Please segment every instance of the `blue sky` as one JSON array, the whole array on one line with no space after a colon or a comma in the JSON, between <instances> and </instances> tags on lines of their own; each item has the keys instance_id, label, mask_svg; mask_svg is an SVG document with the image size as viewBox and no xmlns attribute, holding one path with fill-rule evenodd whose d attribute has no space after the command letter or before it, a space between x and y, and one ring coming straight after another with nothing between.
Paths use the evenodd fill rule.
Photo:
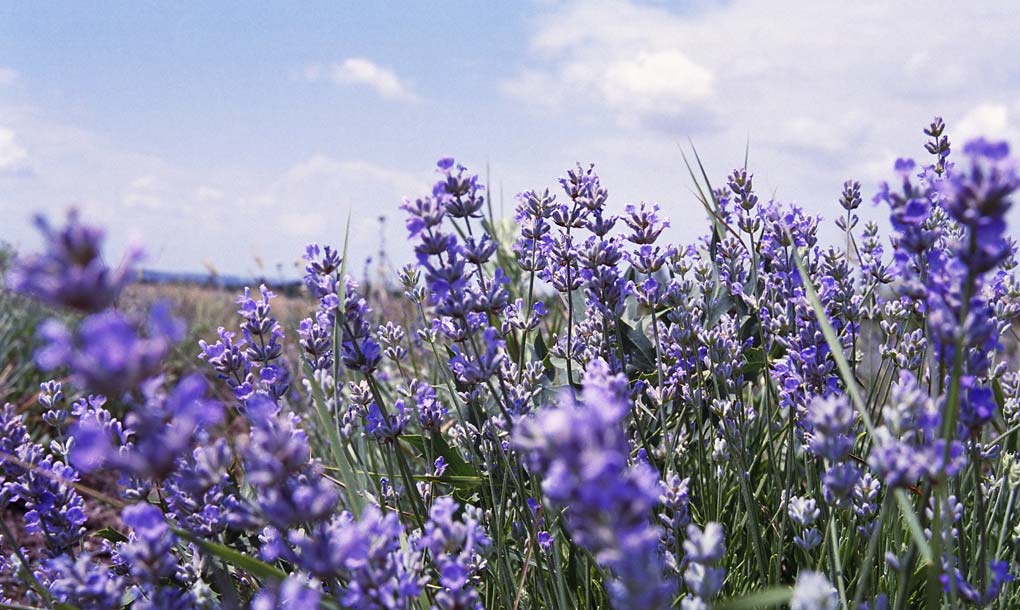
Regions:
<instances>
[{"instance_id":1,"label":"blue sky","mask_svg":"<svg viewBox=\"0 0 1020 610\"><path fill-rule=\"evenodd\" d=\"M597 163L615 207L639 200L660 202L674 221L670 237L689 242L705 227L679 152L691 137L717 180L742 161L746 141L758 189L832 218L843 179L857 177L871 193L899 155L921 155L921 129L935 113L945 116L955 142L980 132L1017 143L1020 128L1020 10L1010 3L822 3L736 1L674 3L611 2L261 3L103 3L101 11L84 3L0 3L0 239L32 248L31 215L38 210L54 216L73 203L108 228L115 252L131 240L145 242L151 268L251 273L281 265L290 272L306 241L340 242L348 210L353 214L351 251L359 260L377 250L377 216L386 214L390 257L400 262L409 255L398 207L402 198L426 191L436 158L450 154L485 175L509 212L518 191L549 186L575 161Z\"/></svg>"}]
</instances>

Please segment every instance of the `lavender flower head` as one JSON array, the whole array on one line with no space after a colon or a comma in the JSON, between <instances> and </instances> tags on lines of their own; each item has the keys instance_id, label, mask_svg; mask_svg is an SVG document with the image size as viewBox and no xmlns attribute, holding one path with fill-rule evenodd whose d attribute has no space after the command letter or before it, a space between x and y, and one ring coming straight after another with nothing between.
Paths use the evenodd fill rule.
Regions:
<instances>
[{"instance_id":1,"label":"lavender flower head","mask_svg":"<svg viewBox=\"0 0 1020 610\"><path fill-rule=\"evenodd\" d=\"M790 604L790 610L837 610L839 603L836 590L823 574L813 571L804 571L798 575Z\"/></svg>"},{"instance_id":2,"label":"lavender flower head","mask_svg":"<svg viewBox=\"0 0 1020 610\"><path fill-rule=\"evenodd\" d=\"M306 245L306 252L303 258L306 262L304 280L307 288L314 297L319 298L335 291L335 282L342 266L343 261L338 251L329 245L322 247L318 244L314 243Z\"/></svg>"},{"instance_id":3,"label":"lavender flower head","mask_svg":"<svg viewBox=\"0 0 1020 610\"><path fill-rule=\"evenodd\" d=\"M1020 177L1016 160L1009 156L1009 146L1004 142L992 142L982 139L969 141L964 147L964 154L971 162L966 171L955 170L949 173L947 179L939 183L940 195L946 209L955 220L969 230L968 243L961 244L959 250L961 258L967 266L977 273L982 273L995 267L1007 257L1010 250L1008 242L1005 238L1006 228L1005 215L1012 205L1012 195L1020 185Z\"/></svg>"},{"instance_id":4,"label":"lavender flower head","mask_svg":"<svg viewBox=\"0 0 1020 610\"><path fill-rule=\"evenodd\" d=\"M371 505L365 510L360 519L339 530L335 541L335 557L349 583L340 600L343 604L356 610L370 610L379 609L396 610L408 607L411 601L420 595L425 581L421 574L420 558L417 553L401 547L401 537L404 533L397 515L391 512L384 514Z\"/></svg>"},{"instance_id":5,"label":"lavender flower head","mask_svg":"<svg viewBox=\"0 0 1020 610\"><path fill-rule=\"evenodd\" d=\"M108 308L115 303L121 290L131 280L132 266L141 256L141 250L133 247L118 268L112 270L102 259L103 230L81 222L77 210L68 211L66 225L59 229L52 227L43 216L36 217L36 225L43 234L46 244L46 252L17 259L6 277L6 284L12 290L33 296L51 305L92 313Z\"/></svg>"},{"instance_id":6,"label":"lavender flower head","mask_svg":"<svg viewBox=\"0 0 1020 610\"><path fill-rule=\"evenodd\" d=\"M599 564L613 574L614 580L608 585L614 607L664 608L669 605L673 588L663 577L659 547L660 531L650 522L652 510L659 500L658 477L644 464L629 465L630 446L622 424L630 409L628 382L623 375L613 375L604 361L594 359L588 366L584 379L583 404L574 403L568 395L563 406L545 409L532 418L522 419L515 437L515 444L530 457L532 472L542 476L542 489L551 504L566 510L567 524L575 540L594 554Z\"/></svg>"},{"instance_id":7,"label":"lavender flower head","mask_svg":"<svg viewBox=\"0 0 1020 610\"><path fill-rule=\"evenodd\" d=\"M484 186L480 183L477 175L467 174L467 167L457 164L453 158L442 158L437 164L437 171L442 175L442 179L433 186L433 197L443 205L447 214L453 218L481 218L479 212L485 201L484 194Z\"/></svg>"},{"instance_id":8,"label":"lavender flower head","mask_svg":"<svg viewBox=\"0 0 1020 610\"><path fill-rule=\"evenodd\" d=\"M43 343L35 355L36 362L43 370L52 370L61 367L68 367L77 385L89 391L116 397L139 386L142 382L158 375L162 361L171 344L179 340L183 333L183 327L170 313L168 306L160 304L152 308L145 326L146 333L142 334L133 320L118 311L106 311L86 317L74 332L57 320L48 320L41 325L39 335Z\"/></svg>"},{"instance_id":9,"label":"lavender flower head","mask_svg":"<svg viewBox=\"0 0 1020 610\"><path fill-rule=\"evenodd\" d=\"M17 414L12 405L8 405L0 411L0 476L0 509L6 510L11 503L18 503L25 512L24 519L26 532L43 535L50 557L59 556L75 546L84 535L86 518L83 499L71 486L78 478L78 473L68 465L46 453L41 445L32 441L22 415Z\"/></svg>"},{"instance_id":10,"label":"lavender flower head","mask_svg":"<svg viewBox=\"0 0 1020 610\"><path fill-rule=\"evenodd\" d=\"M248 480L255 490L257 511L265 521L279 530L285 531L301 523L312 523L327 520L332 513L339 499L335 486L322 476L320 465L312 457L307 434L299 427L300 420L297 416L281 412L279 406L270 398L260 395L248 404L248 416L252 426L250 442L244 453L244 462Z\"/></svg>"},{"instance_id":11,"label":"lavender flower head","mask_svg":"<svg viewBox=\"0 0 1020 610\"><path fill-rule=\"evenodd\" d=\"M815 525L821 513L814 499L797 496L788 499L787 512L791 521L801 532L794 537L794 543L806 551L810 551L817 547L822 541L822 537Z\"/></svg>"},{"instance_id":12,"label":"lavender flower head","mask_svg":"<svg viewBox=\"0 0 1020 610\"><path fill-rule=\"evenodd\" d=\"M118 610L122 608L125 586L124 579L103 565L96 562L88 555L82 555L76 558L66 555L62 555L47 562L44 567L49 579L47 587L55 600L70 606L100 610Z\"/></svg>"},{"instance_id":13,"label":"lavender flower head","mask_svg":"<svg viewBox=\"0 0 1020 610\"><path fill-rule=\"evenodd\" d=\"M144 398L125 419L123 429L106 419L108 412L96 410L83 412L73 430L77 443L72 447L71 457L75 465L86 472L103 467L113 467L131 476L143 479L161 479L172 472L178 459L184 456L196 441L201 432L219 423L223 415L222 404L206 397L207 383L198 375L189 375L167 392L157 384L150 384L144 391Z\"/></svg>"},{"instance_id":14,"label":"lavender flower head","mask_svg":"<svg viewBox=\"0 0 1020 610\"><path fill-rule=\"evenodd\" d=\"M875 440L868 463L888 486L910 486L925 478L936 479L941 473L944 445L946 441L935 438L941 422L941 415L933 401L918 385L914 375L908 371L901 371L899 378L892 386L889 403L883 410L883 425L876 429ZM950 462L947 473L952 476L959 470L960 464ZM962 445L952 440L956 448L950 455L962 454Z\"/></svg>"},{"instance_id":15,"label":"lavender flower head","mask_svg":"<svg viewBox=\"0 0 1020 610\"><path fill-rule=\"evenodd\" d=\"M684 599L686 607L696 607L710 602L717 597L722 587L726 573L726 569L716 565L722 560L726 550L723 528L720 523L710 522L702 529L692 524L687 527L687 537L683 545L687 567L684 573L684 580L692 595Z\"/></svg>"},{"instance_id":16,"label":"lavender flower head","mask_svg":"<svg viewBox=\"0 0 1020 610\"><path fill-rule=\"evenodd\" d=\"M132 576L141 581L153 586L159 583L162 579L170 577L176 572L177 560L172 551L177 538L170 530L160 510L154 506L143 502L124 508L121 514L122 522L133 530L130 540L118 549L118 554L127 566Z\"/></svg>"},{"instance_id":17,"label":"lavender flower head","mask_svg":"<svg viewBox=\"0 0 1020 610\"><path fill-rule=\"evenodd\" d=\"M846 457L852 448L853 440L850 434L855 415L853 410L845 396L831 396L824 398L817 398L810 402L806 411L806 422L811 430L806 434L808 451L832 462L840 462Z\"/></svg>"},{"instance_id":18,"label":"lavender flower head","mask_svg":"<svg viewBox=\"0 0 1020 610\"><path fill-rule=\"evenodd\" d=\"M465 508L463 520L454 519L459 505L450 497L441 497L436 500L432 507L419 544L430 553L433 562L439 573L439 583L442 589L436 596L437 606L444 610L479 609L483 607L476 587L479 573L485 566L483 555L491 543L482 526L479 510L469 506Z\"/></svg>"},{"instance_id":19,"label":"lavender flower head","mask_svg":"<svg viewBox=\"0 0 1020 610\"><path fill-rule=\"evenodd\" d=\"M252 600L248 610L281 610L310 609L318 607L322 596L321 587L314 581L310 581L295 574L291 574L282 581L273 585L263 587Z\"/></svg>"}]
</instances>

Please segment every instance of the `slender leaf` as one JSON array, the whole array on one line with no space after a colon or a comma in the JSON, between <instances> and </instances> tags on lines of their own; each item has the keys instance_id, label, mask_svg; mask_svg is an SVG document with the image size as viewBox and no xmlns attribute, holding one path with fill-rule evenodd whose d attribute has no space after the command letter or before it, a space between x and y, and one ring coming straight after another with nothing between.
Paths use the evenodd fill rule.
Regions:
<instances>
[{"instance_id":1,"label":"slender leaf","mask_svg":"<svg viewBox=\"0 0 1020 610\"><path fill-rule=\"evenodd\" d=\"M223 544L201 538L184 529L171 525L170 528L177 536L194 544L228 564L259 578L279 580L286 578L287 573L274 566L239 552Z\"/></svg>"},{"instance_id":2,"label":"slender leaf","mask_svg":"<svg viewBox=\"0 0 1020 610\"><path fill-rule=\"evenodd\" d=\"M723 601L718 603L712 607L716 610L749 610L775 607L788 603L792 596L792 589L788 587L774 587L737 598Z\"/></svg>"}]
</instances>

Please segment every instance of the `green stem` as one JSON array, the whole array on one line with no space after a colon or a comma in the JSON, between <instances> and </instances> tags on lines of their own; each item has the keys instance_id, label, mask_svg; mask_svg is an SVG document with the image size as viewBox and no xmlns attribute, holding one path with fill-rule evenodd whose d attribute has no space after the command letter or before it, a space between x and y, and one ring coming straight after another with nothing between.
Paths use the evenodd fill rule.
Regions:
<instances>
[{"instance_id":1,"label":"green stem","mask_svg":"<svg viewBox=\"0 0 1020 610\"><path fill-rule=\"evenodd\" d=\"M31 565L23 553L15 538L4 520L0 517L0 528L14 550L21 564L22 571L28 576L30 586L40 595L45 602L47 608L54 608L53 600L48 590L39 582L31 568Z\"/></svg>"},{"instance_id":2,"label":"green stem","mask_svg":"<svg viewBox=\"0 0 1020 610\"><path fill-rule=\"evenodd\" d=\"M874 565L878 549L880 545L879 542L882 536L882 530L886 514L891 508L891 504L893 496L890 492L885 494L875 528L869 540L866 558L862 566L862 570L857 584L852 608L857 608L863 600L872 569Z\"/></svg>"}]
</instances>

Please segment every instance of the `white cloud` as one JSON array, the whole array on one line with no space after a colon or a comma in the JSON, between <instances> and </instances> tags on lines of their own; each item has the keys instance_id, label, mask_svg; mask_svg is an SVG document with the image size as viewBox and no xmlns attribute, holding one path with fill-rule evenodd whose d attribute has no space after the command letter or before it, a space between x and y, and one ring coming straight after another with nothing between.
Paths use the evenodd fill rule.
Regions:
<instances>
[{"instance_id":1,"label":"white cloud","mask_svg":"<svg viewBox=\"0 0 1020 610\"><path fill-rule=\"evenodd\" d=\"M838 155L848 143L859 139L863 130L860 126L866 123L866 117L856 116L844 116L827 120L820 120L811 116L802 115L790 119L778 125L773 137L775 142L790 149L811 155Z\"/></svg>"},{"instance_id":2,"label":"white cloud","mask_svg":"<svg viewBox=\"0 0 1020 610\"><path fill-rule=\"evenodd\" d=\"M24 147L20 144L16 134L12 129L0 126L0 173L16 173L28 170L28 153Z\"/></svg>"},{"instance_id":3,"label":"white cloud","mask_svg":"<svg viewBox=\"0 0 1020 610\"><path fill-rule=\"evenodd\" d=\"M391 69L381 66L366 58L349 58L340 63L325 66L318 64L312 64L305 67L303 71L304 78L312 83L325 78L341 85L361 85L369 87L379 95L387 99L403 101L414 101L418 99L408 83L404 81Z\"/></svg>"},{"instance_id":4,"label":"white cloud","mask_svg":"<svg viewBox=\"0 0 1020 610\"><path fill-rule=\"evenodd\" d=\"M708 98L712 95L714 77L711 71L696 63L675 48L659 51L641 51L633 58L614 61L608 65L598 82L606 101L614 107L634 109L638 113L660 110Z\"/></svg>"},{"instance_id":5,"label":"white cloud","mask_svg":"<svg viewBox=\"0 0 1020 610\"><path fill-rule=\"evenodd\" d=\"M704 119L708 103L714 94L715 73L696 57L698 51L685 36L683 22L666 10L613 1L596 3L578 3L551 14L540 23L530 42L530 48L538 61L537 65L523 68L516 76L502 83L503 91L530 104L556 108L590 108L592 100L610 110L621 123L629 125L659 123L665 118L686 117Z\"/></svg>"},{"instance_id":6,"label":"white cloud","mask_svg":"<svg viewBox=\"0 0 1020 610\"><path fill-rule=\"evenodd\" d=\"M415 174L381 166L364 160L340 160L321 154L316 154L290 167L285 173L282 183L291 186L310 183L316 180L337 180L355 182L373 181L385 184L396 191L400 191L402 196L410 196L423 187L423 181Z\"/></svg>"},{"instance_id":7,"label":"white cloud","mask_svg":"<svg viewBox=\"0 0 1020 610\"><path fill-rule=\"evenodd\" d=\"M982 136L992 139L1000 139L1015 140L1020 133L1020 127L1015 122L1017 115L1011 112L1007 105L996 103L983 103L975 107L963 116L951 131L952 139L957 143L961 144L974 137Z\"/></svg>"},{"instance_id":8,"label":"white cloud","mask_svg":"<svg viewBox=\"0 0 1020 610\"><path fill-rule=\"evenodd\" d=\"M129 208L140 208L148 210L158 210L162 208L164 204L162 199L159 193L160 185L156 177L152 175L145 175L133 179L128 185L123 198L124 205Z\"/></svg>"},{"instance_id":9,"label":"white cloud","mask_svg":"<svg viewBox=\"0 0 1020 610\"><path fill-rule=\"evenodd\" d=\"M327 175L338 173L342 168L342 163L339 161L324 155L316 154L294 165L286 171L285 176L286 180L293 182L298 182L310 179L318 175Z\"/></svg>"},{"instance_id":10,"label":"white cloud","mask_svg":"<svg viewBox=\"0 0 1020 610\"><path fill-rule=\"evenodd\" d=\"M740 131L759 130L758 139L774 140L780 127L798 115L821 125L854 112L872 124L898 113L901 117L911 112L920 123L940 112L948 114L977 90L1017 90L1015 60L1020 48L1008 24L1015 23L1016 8L978 1L966 10L952 10L953 20L939 17L952 5L939 1L924 15L898 3L805 4L791 0L763 3L750 0L680 6L622 0L592 0L550 5L533 20L525 65L501 85L504 92L530 105L572 113L609 113L625 126L640 126L682 137L696 130L705 118L726 117L709 128L722 131L727 124ZM966 44L975 30L983 32L981 45ZM838 140L832 145L851 151L854 143ZM664 115L688 120L661 121Z\"/></svg>"},{"instance_id":11,"label":"white cloud","mask_svg":"<svg viewBox=\"0 0 1020 610\"><path fill-rule=\"evenodd\" d=\"M40 212L58 219L71 204L79 208L88 221L105 227L110 238L110 250L116 258L124 249L127 236L139 235L148 253L144 265L159 269L199 269L206 259L223 272L246 274L258 273L256 260L283 264L290 275L306 241L342 245L346 220L350 211L352 264L360 265L365 254L378 251L379 215L387 215L386 240L394 260L411 260L411 245L406 241L398 207L404 197L427 192L433 177L427 166L419 173L365 160L339 158L323 154L310 155L297 162L270 169L202 168L135 153L107 141L97 133L49 122L31 113L0 110L10 126L0 128L0 158L23 167L28 159L39 170L33 180L4 180L0 216L12 221L0 224L0 239L34 247L35 234L30 227L31 213ZM10 150L24 151L15 132L32 145L30 160L23 151L14 156ZM233 239L229 236L258 236L252 239Z\"/></svg>"},{"instance_id":12,"label":"white cloud","mask_svg":"<svg viewBox=\"0 0 1020 610\"><path fill-rule=\"evenodd\" d=\"M157 181L156 177L152 175L146 175L135 178L129 185L129 188L134 189L146 190L151 189L156 185Z\"/></svg>"},{"instance_id":13,"label":"white cloud","mask_svg":"<svg viewBox=\"0 0 1020 610\"><path fill-rule=\"evenodd\" d=\"M419 173L405 171L364 160L336 158L325 154L314 154L282 170L273 180L241 196L234 209L251 211L257 209L257 213L243 215L259 218L260 225L276 228L290 238L273 244L275 251L268 256L277 260L291 260L288 255L296 258L300 253L294 246L303 242L315 241L341 246L349 212L351 216L350 252L359 265L364 255L377 252L381 216L400 216L398 207L405 196L412 196L428 191L431 175L427 170ZM410 245L403 238L403 223L389 221L385 226L387 242L400 260L410 256Z\"/></svg>"},{"instance_id":14,"label":"white cloud","mask_svg":"<svg viewBox=\"0 0 1020 610\"><path fill-rule=\"evenodd\" d=\"M220 190L214 187L206 185L202 185L196 189L194 196L195 200L199 203L214 203L220 201L224 198L224 193Z\"/></svg>"},{"instance_id":15,"label":"white cloud","mask_svg":"<svg viewBox=\"0 0 1020 610\"><path fill-rule=\"evenodd\" d=\"M691 136L711 178L717 182L744 159L745 144L749 144L749 163L759 194L794 202L830 221L843 180L859 179L867 193L892 176L892 162L899 157L925 158L923 129L936 114L945 117L956 152L970 136L980 134L1020 142L1020 38L1015 37L1017 6L978 0L962 8L946 0L933 0L922 12L902 3L805 3L794 0L673 3L637 0L574 0L543 4L526 33L527 48L520 63L500 85L504 94L535 112L534 116L564 141L547 158L595 160L617 204L639 197L655 197L674 218L695 219L674 225L672 238L687 242L704 230L703 213L693 204L677 145ZM869 206L861 211L863 219L884 222L884 209ZM981 32L981 44L973 44L974 31Z\"/></svg>"},{"instance_id":16,"label":"white cloud","mask_svg":"<svg viewBox=\"0 0 1020 610\"><path fill-rule=\"evenodd\" d=\"M284 213L279 216L279 227L290 236L303 238L307 240L315 237L318 228L320 228L320 220L315 215L306 213Z\"/></svg>"},{"instance_id":17,"label":"white cloud","mask_svg":"<svg viewBox=\"0 0 1020 610\"><path fill-rule=\"evenodd\" d=\"M322 77L322 66L319 64L311 64L306 66L302 71L303 77L310 82L316 82Z\"/></svg>"}]
</instances>

